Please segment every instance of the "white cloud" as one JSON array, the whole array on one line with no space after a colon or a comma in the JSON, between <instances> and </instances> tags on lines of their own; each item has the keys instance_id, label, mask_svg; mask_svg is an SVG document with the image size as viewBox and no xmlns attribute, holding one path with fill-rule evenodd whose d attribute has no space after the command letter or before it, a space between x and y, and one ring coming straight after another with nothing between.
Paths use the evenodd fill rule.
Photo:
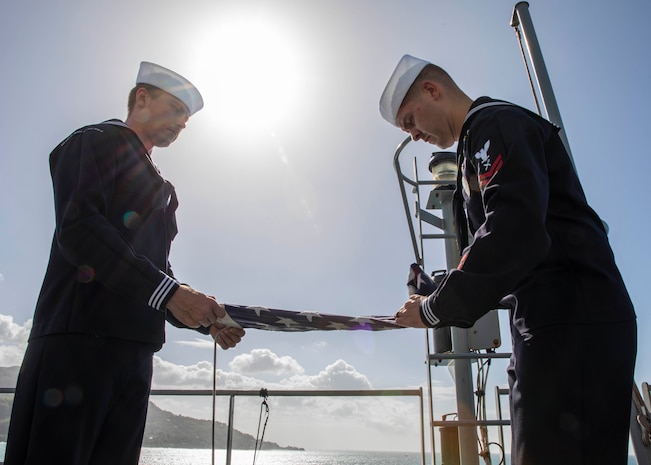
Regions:
<instances>
[{"instance_id":1,"label":"white cloud","mask_svg":"<svg viewBox=\"0 0 651 465\"><path fill-rule=\"evenodd\" d=\"M22 346L23 347L14 345L15 346L0 345L0 366L7 367L12 367L21 365L26 347L26 344Z\"/></svg>"},{"instance_id":2,"label":"white cloud","mask_svg":"<svg viewBox=\"0 0 651 465\"><path fill-rule=\"evenodd\" d=\"M280 390L359 390L372 389L371 383L365 375L359 372L351 365L340 359L327 366L316 375L306 375L302 366L292 357L278 355L268 349L255 349L248 353L236 356L229 365L230 371L216 370L218 389L259 389L263 387ZM213 366L211 362L202 361L192 365L178 365L154 356L154 373L152 385L154 389L211 389L213 384ZM266 375L286 375L282 379L271 382L260 377Z\"/></svg>"},{"instance_id":3,"label":"white cloud","mask_svg":"<svg viewBox=\"0 0 651 465\"><path fill-rule=\"evenodd\" d=\"M32 323L31 319L27 320L24 325L19 325L13 322L13 316L0 314L0 343L26 343L31 329Z\"/></svg>"},{"instance_id":4,"label":"white cloud","mask_svg":"<svg viewBox=\"0 0 651 465\"><path fill-rule=\"evenodd\" d=\"M433 398L435 403L440 404L454 404L456 397L456 390L455 385L449 382L445 384L439 380L432 379L432 384Z\"/></svg>"},{"instance_id":5,"label":"white cloud","mask_svg":"<svg viewBox=\"0 0 651 465\"><path fill-rule=\"evenodd\" d=\"M246 374L262 374L266 373L275 375L292 374L303 374L304 370L295 359L289 356L279 356L267 349L254 349L248 354L237 355L228 365L235 372Z\"/></svg>"},{"instance_id":6,"label":"white cloud","mask_svg":"<svg viewBox=\"0 0 651 465\"><path fill-rule=\"evenodd\" d=\"M340 359L327 367L311 380L314 389L371 389L372 385L366 376L358 372L354 367Z\"/></svg>"},{"instance_id":7,"label":"white cloud","mask_svg":"<svg viewBox=\"0 0 651 465\"><path fill-rule=\"evenodd\" d=\"M163 360L159 356L154 356L154 374L152 382L152 387L162 389L207 389L212 387L213 368L212 364L206 361L201 361L193 365L179 365Z\"/></svg>"},{"instance_id":8,"label":"white cloud","mask_svg":"<svg viewBox=\"0 0 651 465\"><path fill-rule=\"evenodd\" d=\"M0 314L0 366L16 366L21 364L27 344L27 340L32 326L32 319L27 320L23 325L15 324L12 316Z\"/></svg>"},{"instance_id":9,"label":"white cloud","mask_svg":"<svg viewBox=\"0 0 651 465\"><path fill-rule=\"evenodd\" d=\"M212 389L213 385L213 366L211 362L205 361L201 361L193 365L179 365L164 360L157 356L154 356L154 372L152 382L152 389ZM218 389L242 389L259 388L261 381L241 375L237 373L228 372L218 369L216 373Z\"/></svg>"}]
</instances>

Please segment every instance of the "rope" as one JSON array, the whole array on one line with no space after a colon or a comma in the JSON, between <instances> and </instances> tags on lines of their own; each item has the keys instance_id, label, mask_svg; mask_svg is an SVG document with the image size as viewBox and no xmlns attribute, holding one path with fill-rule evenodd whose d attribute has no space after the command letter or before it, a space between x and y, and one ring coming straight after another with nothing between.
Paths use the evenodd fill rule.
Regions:
<instances>
[{"instance_id":1,"label":"rope","mask_svg":"<svg viewBox=\"0 0 651 465\"><path fill-rule=\"evenodd\" d=\"M483 361L478 361L477 377L476 382L477 386L477 390L475 393L477 397L476 418L480 420L484 420L487 418L486 411L486 404L485 400L487 380L490 367L490 359ZM491 465L491 460L488 437L488 431L486 425L479 426L480 436L478 439L480 453L479 454L484 460L487 465Z\"/></svg>"},{"instance_id":2,"label":"rope","mask_svg":"<svg viewBox=\"0 0 651 465\"><path fill-rule=\"evenodd\" d=\"M261 404L259 420L253 459L253 465L255 465L257 453L262 447L264 435L269 417L269 407L267 403L268 394L267 389L263 388L260 391L260 397L263 397L263 400ZM265 419L264 424L262 428L262 435L260 435L260 429L262 422L263 408L265 411Z\"/></svg>"},{"instance_id":3,"label":"rope","mask_svg":"<svg viewBox=\"0 0 651 465\"><path fill-rule=\"evenodd\" d=\"M212 404L212 440L211 444L212 448L211 459L211 464L215 465L215 451L216 447L215 440L216 409L216 385L217 373L216 369L217 349L217 343L215 339L214 343L213 354L213 381Z\"/></svg>"},{"instance_id":4,"label":"rope","mask_svg":"<svg viewBox=\"0 0 651 465\"><path fill-rule=\"evenodd\" d=\"M506 453L505 455L504 447L500 444L496 442L490 442L486 445L489 449L491 445L496 445L500 450L500 460L498 464L496 465L504 465L505 463L505 459Z\"/></svg>"}]
</instances>

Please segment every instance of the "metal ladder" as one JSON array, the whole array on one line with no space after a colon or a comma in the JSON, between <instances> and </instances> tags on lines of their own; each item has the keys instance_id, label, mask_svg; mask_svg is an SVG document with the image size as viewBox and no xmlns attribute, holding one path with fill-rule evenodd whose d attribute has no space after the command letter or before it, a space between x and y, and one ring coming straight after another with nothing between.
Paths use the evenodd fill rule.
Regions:
<instances>
[{"instance_id":1,"label":"metal ladder","mask_svg":"<svg viewBox=\"0 0 651 465\"><path fill-rule=\"evenodd\" d=\"M427 405L429 416L432 464L436 465L435 447L437 427L441 437L441 448L444 465L478 465L480 455L487 465L492 465L488 447L487 427L496 426L500 428L498 445L504 450L503 432L502 428L509 425L510 421L501 417L488 419L480 412L480 419L475 413L475 392L479 404L483 404L487 389L473 382L472 362L479 364L494 358L509 358L510 354L493 350L500 346L499 325L496 310L487 314L470 329L454 328L429 329L425 331L428 396ZM397 148L394 157L394 167L396 171L408 224L416 263L425 270L426 243L432 240L442 240L445 248L446 269L456 268L460 257L456 242L452 205L454 181L446 180L420 179L418 172L418 159L413 157L413 177L405 175L401 167L400 155L412 139L406 138ZM457 407L456 420L448 420L445 415L441 420L435 419L432 386L432 369L438 366L452 364L454 373ZM499 398L508 393L508 389L496 388L496 402L501 405ZM414 199L413 212L410 206L407 189L411 188ZM439 209L442 216L434 214ZM424 197L426 188L430 192Z\"/></svg>"}]
</instances>

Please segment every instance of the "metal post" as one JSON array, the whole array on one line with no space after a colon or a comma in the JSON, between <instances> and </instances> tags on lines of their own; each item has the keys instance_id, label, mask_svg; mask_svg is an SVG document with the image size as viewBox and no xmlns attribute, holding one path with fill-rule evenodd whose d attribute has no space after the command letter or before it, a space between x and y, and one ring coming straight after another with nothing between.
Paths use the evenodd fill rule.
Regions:
<instances>
[{"instance_id":1,"label":"metal post","mask_svg":"<svg viewBox=\"0 0 651 465\"><path fill-rule=\"evenodd\" d=\"M547 118L553 123L560 127L559 136L564 145L571 163L578 177L578 172L573 157L569 143L552 87L551 82L529 12L529 6L528 2L524 1L515 5L510 25L516 30L516 34L519 36L519 27L522 30L533 67L536 79L547 115ZM603 226L608 234L609 227L606 221L602 220ZM523 57L525 61L525 67L527 63L523 48ZM534 93L534 100L536 97L532 83L532 90Z\"/></svg>"},{"instance_id":2,"label":"metal post","mask_svg":"<svg viewBox=\"0 0 651 465\"><path fill-rule=\"evenodd\" d=\"M498 420L503 420L502 414L502 410L501 395L508 395L509 391L508 389L503 389L496 386L495 391L496 401L496 405ZM504 430L503 425L500 425L498 430L499 432L499 444L503 451L505 446L504 434Z\"/></svg>"},{"instance_id":3,"label":"metal post","mask_svg":"<svg viewBox=\"0 0 651 465\"><path fill-rule=\"evenodd\" d=\"M471 359L455 359L453 367L454 371L457 406L457 416L460 421L468 420L475 421L474 394ZM445 239L446 261L448 270L453 269L458 266L460 256L455 237L456 227L454 221L452 202L452 191L448 191L449 195L442 197L442 215L444 222L444 234L452 236ZM479 459L477 446L478 440L476 426L459 426L459 441L461 465L479 465ZM452 349L454 354L465 354L469 352L467 329L452 327Z\"/></svg>"},{"instance_id":4,"label":"metal post","mask_svg":"<svg viewBox=\"0 0 651 465\"><path fill-rule=\"evenodd\" d=\"M515 28L521 27L534 71L535 78L538 85L548 119L561 128L559 135L567 151L571 161L576 170L569 143L552 87L551 82L529 12L529 6L528 2L520 2L515 5L511 21L511 26Z\"/></svg>"},{"instance_id":5,"label":"metal post","mask_svg":"<svg viewBox=\"0 0 651 465\"><path fill-rule=\"evenodd\" d=\"M426 371L428 386L428 415L430 427L429 430L431 450L430 452L432 465L437 465L436 460L436 447L435 431L432 425L434 420L433 401L433 392L430 360L428 355L427 366L427 373ZM425 332L425 341L428 352L429 353L430 344L429 339L430 330L428 328Z\"/></svg>"},{"instance_id":6,"label":"metal post","mask_svg":"<svg viewBox=\"0 0 651 465\"><path fill-rule=\"evenodd\" d=\"M425 465L425 446L424 423L424 415L423 410L424 406L423 404L422 387L418 389L420 390L419 400L420 424L421 448L421 465ZM432 430L432 428L429 429Z\"/></svg>"},{"instance_id":7,"label":"metal post","mask_svg":"<svg viewBox=\"0 0 651 465\"><path fill-rule=\"evenodd\" d=\"M227 446L226 448L227 452L226 461L226 465L231 465L231 458L233 438L233 431L234 427L233 425L234 407L234 403L235 397L232 393L230 396L229 407L228 425L227 440Z\"/></svg>"}]
</instances>

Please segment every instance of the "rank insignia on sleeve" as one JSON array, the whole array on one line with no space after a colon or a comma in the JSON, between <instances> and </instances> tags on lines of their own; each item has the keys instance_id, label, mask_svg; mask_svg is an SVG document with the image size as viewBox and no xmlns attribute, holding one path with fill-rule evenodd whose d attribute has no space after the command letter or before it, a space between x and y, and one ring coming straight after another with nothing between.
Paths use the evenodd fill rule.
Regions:
<instances>
[{"instance_id":1,"label":"rank insignia on sleeve","mask_svg":"<svg viewBox=\"0 0 651 465\"><path fill-rule=\"evenodd\" d=\"M488 154L488 150L490 146L490 139L484 144L483 148L478 151L474 156L475 159L479 160L484 169L489 169L491 166L491 162L490 157Z\"/></svg>"},{"instance_id":2,"label":"rank insignia on sleeve","mask_svg":"<svg viewBox=\"0 0 651 465\"><path fill-rule=\"evenodd\" d=\"M479 170L478 177L480 188L484 188L499 171L503 164L502 155L500 154L493 160L488 152L490 145L490 139L484 145L473 157L479 161Z\"/></svg>"}]
</instances>

